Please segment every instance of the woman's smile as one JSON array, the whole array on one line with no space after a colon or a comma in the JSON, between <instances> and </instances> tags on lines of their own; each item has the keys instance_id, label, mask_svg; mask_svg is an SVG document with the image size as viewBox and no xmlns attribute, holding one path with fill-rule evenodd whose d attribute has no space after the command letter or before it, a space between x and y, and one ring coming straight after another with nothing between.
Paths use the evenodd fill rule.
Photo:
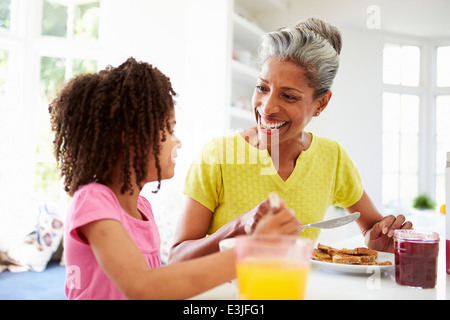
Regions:
<instances>
[{"instance_id":1,"label":"woman's smile","mask_svg":"<svg viewBox=\"0 0 450 320\"><path fill-rule=\"evenodd\" d=\"M270 117L262 116L258 111L258 126L260 131L265 134L269 135L277 133L288 123L285 121L279 120L272 117Z\"/></svg>"}]
</instances>

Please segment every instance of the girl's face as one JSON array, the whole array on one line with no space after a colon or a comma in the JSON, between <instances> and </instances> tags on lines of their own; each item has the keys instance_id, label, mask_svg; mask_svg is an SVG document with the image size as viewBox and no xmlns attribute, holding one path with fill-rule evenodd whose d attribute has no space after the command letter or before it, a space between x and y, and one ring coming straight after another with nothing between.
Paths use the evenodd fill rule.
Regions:
<instances>
[{"instance_id":1,"label":"girl's face","mask_svg":"<svg viewBox=\"0 0 450 320\"><path fill-rule=\"evenodd\" d=\"M298 141L301 136L303 131L312 118L322 111L326 106L331 95L331 92L318 99L313 99L314 89L309 87L307 79L304 74L304 69L293 62L289 61L281 61L276 58L270 58L264 63L253 95L252 102L258 125L258 139L269 144L278 142L282 143L293 139Z\"/></svg>"},{"instance_id":2,"label":"girl's face","mask_svg":"<svg viewBox=\"0 0 450 320\"><path fill-rule=\"evenodd\" d=\"M159 162L161 169L161 180L172 178L174 176L175 160L177 156L177 151L181 146L181 142L176 136L174 132L174 128L176 123L175 117L175 113L173 110L168 123L171 131L165 130L166 140L160 142L160 147ZM150 156L149 161L149 165L148 172L149 176L149 181L157 181L157 171L154 158Z\"/></svg>"}]
</instances>

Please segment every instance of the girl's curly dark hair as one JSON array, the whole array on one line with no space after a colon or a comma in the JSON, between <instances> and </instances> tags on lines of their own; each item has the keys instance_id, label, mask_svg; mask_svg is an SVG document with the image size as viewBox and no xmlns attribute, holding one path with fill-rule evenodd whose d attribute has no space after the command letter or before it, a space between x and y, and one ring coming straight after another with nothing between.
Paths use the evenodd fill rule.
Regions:
<instances>
[{"instance_id":1,"label":"girl's curly dark hair","mask_svg":"<svg viewBox=\"0 0 450 320\"><path fill-rule=\"evenodd\" d=\"M51 127L55 134L54 145L54 154L61 170L61 175L64 179L64 189L71 197L80 186L93 182L111 184L111 173L116 163L120 160L121 173L120 178L122 185L121 192L132 191L131 176L131 167L135 172L137 185L142 188L147 176L148 162L150 151L155 160L158 173L158 184L156 192L159 190L161 182L161 170L159 162L160 141L165 141L164 130L170 131L168 120L174 107L174 96L176 95L168 78L156 68L145 62L138 62L133 58L129 58L126 62L116 68L110 66L96 74L81 75L71 80L49 106ZM135 158L130 157L130 146L134 148Z\"/></svg>"}]
</instances>

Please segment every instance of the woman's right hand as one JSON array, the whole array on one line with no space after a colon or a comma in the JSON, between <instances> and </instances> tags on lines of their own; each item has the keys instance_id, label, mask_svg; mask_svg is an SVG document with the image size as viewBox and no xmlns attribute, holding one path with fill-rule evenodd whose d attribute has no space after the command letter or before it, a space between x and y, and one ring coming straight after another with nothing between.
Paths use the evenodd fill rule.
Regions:
<instances>
[{"instance_id":1,"label":"woman's right hand","mask_svg":"<svg viewBox=\"0 0 450 320\"><path fill-rule=\"evenodd\" d=\"M284 207L284 201L280 200L280 208L276 210L270 207L269 199L266 199L255 207L255 208L241 216L241 221L244 225L245 234L275 234L298 235L304 228L300 221L296 218L291 210Z\"/></svg>"}]
</instances>

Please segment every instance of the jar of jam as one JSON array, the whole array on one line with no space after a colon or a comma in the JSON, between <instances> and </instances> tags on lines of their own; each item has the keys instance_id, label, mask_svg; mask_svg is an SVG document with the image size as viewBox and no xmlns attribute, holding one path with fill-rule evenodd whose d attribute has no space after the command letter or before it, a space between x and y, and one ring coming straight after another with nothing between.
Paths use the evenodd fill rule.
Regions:
<instances>
[{"instance_id":1,"label":"jar of jam","mask_svg":"<svg viewBox=\"0 0 450 320\"><path fill-rule=\"evenodd\" d=\"M437 274L437 267L439 247L439 234L435 232L423 232L412 230L396 230L394 233L395 259L395 279L397 284L414 287L427 288L434 288L436 284Z\"/></svg>"}]
</instances>

